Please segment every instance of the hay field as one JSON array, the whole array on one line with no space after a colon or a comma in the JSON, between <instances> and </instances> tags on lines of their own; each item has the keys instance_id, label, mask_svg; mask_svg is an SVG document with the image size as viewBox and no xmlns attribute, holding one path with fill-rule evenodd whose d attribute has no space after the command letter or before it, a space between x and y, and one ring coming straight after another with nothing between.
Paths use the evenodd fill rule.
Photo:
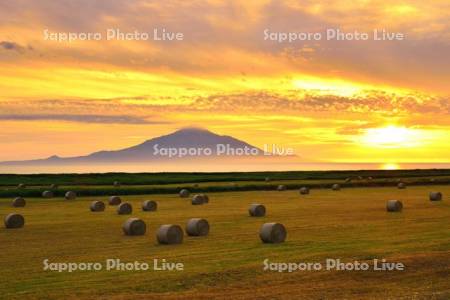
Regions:
<instances>
[{"instance_id":1,"label":"hay field","mask_svg":"<svg viewBox=\"0 0 450 300\"><path fill-rule=\"evenodd\" d=\"M116 214L115 207L108 206L103 213L93 213L88 210L92 200L107 201L107 197L80 197L75 200L27 198L27 207L14 209L10 204L12 199L0 199L0 218L13 211L23 214L26 220L25 228L12 230L0 229L0 299L58 299L62 298L103 299L342 299L450 299L450 186L413 186L401 191L393 187L350 188L337 191L312 189L310 195L299 195L298 190L209 193L210 204L193 206L188 199L181 199L177 195L123 196L122 200L133 203L133 217L142 218L147 224L147 233L143 236L130 237L123 235L121 226L130 216ZM268 259L272 262L324 262L327 258L351 261L371 262L375 258L404 263L406 271L301 271L286 273L263 270L263 260ZM184 271L76 271L71 273L43 270L43 261L60 262L104 262L109 258L129 262L140 261L152 265L155 258L184 263ZM207 218L211 227L208 237L186 237L182 245L156 245L155 234L161 224L179 224L184 227L187 220L194 217ZM289 233L284 244L262 244L258 236L259 227L266 222L279 222L284 224ZM247 210L251 203L263 203L267 209L267 216L260 218L249 218ZM386 213L385 206L388 199L403 200L404 210L400 213ZM159 203L157 212L142 212L139 206L143 200L155 200ZM433 203L428 200L428 193L433 190L444 192L444 201Z\"/></svg>"}]
</instances>

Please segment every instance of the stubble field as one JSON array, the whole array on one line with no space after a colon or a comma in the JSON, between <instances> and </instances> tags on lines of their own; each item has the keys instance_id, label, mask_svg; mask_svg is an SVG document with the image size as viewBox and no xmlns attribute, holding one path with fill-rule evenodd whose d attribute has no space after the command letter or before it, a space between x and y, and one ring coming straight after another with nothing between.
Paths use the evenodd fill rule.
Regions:
<instances>
[{"instance_id":1,"label":"stubble field","mask_svg":"<svg viewBox=\"0 0 450 300\"><path fill-rule=\"evenodd\" d=\"M107 205L105 212L93 213L88 210L92 200L103 200L106 204L108 197L79 197L75 200L28 198L26 208L12 208L10 198L0 199L0 217L14 211L23 214L26 220L25 227L20 229L0 229L0 241L2 252L0 259L0 297L7 299L58 299L63 298L104 299L213 299L399 299L450 299L450 205L449 200L450 186L416 186L401 190L392 187L350 188L334 191L327 189L313 189L309 195L299 195L298 190L209 193L210 204L194 206L189 201L173 194L155 195L122 196L122 200L133 204L132 216L141 218L147 223L147 233L143 236L130 237L124 235L121 228L123 223L131 215L117 215L115 207ZM405 271L341 271L333 270L281 272L264 270L264 259L273 262L298 262L324 263L326 259L339 259L343 262L367 262L372 266L373 259L385 259L389 262L399 262L405 265ZM201 217L209 221L211 229L207 237L186 237L181 245L157 245L155 237L156 229L163 224L178 224L184 227L188 218ZM105 270L106 259L119 259L123 262L145 262L152 267L154 259L184 264L184 271L131 271ZM278 222L284 224L288 233L286 242L281 244L263 244L258 237L259 227L266 222ZM57 272L43 269L45 259L52 263L85 262L100 262L104 268L99 271ZM253 203L263 203L267 209L266 217L254 218L248 216L248 206ZM397 199L403 201L404 209L402 213L386 213L386 200ZM159 209L155 212L143 212L140 208L142 200L156 200ZM429 202L428 193L436 190L445 194L442 202Z\"/></svg>"}]
</instances>

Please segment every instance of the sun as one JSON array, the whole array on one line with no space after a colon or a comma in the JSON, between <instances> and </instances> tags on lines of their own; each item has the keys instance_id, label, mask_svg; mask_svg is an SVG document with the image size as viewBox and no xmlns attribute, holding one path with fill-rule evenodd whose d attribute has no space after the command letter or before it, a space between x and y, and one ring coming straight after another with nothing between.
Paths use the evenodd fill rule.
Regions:
<instances>
[{"instance_id":1,"label":"sun","mask_svg":"<svg viewBox=\"0 0 450 300\"><path fill-rule=\"evenodd\" d=\"M400 169L400 166L398 164L394 163L387 163L382 165L381 164L381 169L386 170L396 170Z\"/></svg>"},{"instance_id":2,"label":"sun","mask_svg":"<svg viewBox=\"0 0 450 300\"><path fill-rule=\"evenodd\" d=\"M414 147L420 145L422 138L421 132L417 130L404 127L392 126L393 125L385 127L379 128L373 128L367 129L365 133L362 138L362 143L369 146L387 148L399 148Z\"/></svg>"}]
</instances>

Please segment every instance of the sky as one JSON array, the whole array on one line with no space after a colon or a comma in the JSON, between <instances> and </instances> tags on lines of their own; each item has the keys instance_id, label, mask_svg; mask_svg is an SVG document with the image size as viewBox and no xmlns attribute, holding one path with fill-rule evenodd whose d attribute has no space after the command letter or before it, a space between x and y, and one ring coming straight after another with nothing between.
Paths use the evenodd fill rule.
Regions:
<instances>
[{"instance_id":1,"label":"sky","mask_svg":"<svg viewBox=\"0 0 450 300\"><path fill-rule=\"evenodd\" d=\"M217 1L78 0L74 1L26 0L0 1L0 161L41 158L53 155L66 156L84 155L95 151L121 149L184 127L202 127L219 134L230 135L259 147L268 144L294 148L301 160L315 162L450 162L450 4L448 0L426 1L342 1ZM323 33L337 29L346 33L368 33L369 40L312 40L285 42L265 38L265 33ZM116 29L122 32L146 32L153 38L153 30L184 34L182 40L105 40L107 29ZM45 40L45 33L102 33L102 39L67 41ZM374 29L403 34L405 39L378 41L371 39Z\"/></svg>"}]
</instances>

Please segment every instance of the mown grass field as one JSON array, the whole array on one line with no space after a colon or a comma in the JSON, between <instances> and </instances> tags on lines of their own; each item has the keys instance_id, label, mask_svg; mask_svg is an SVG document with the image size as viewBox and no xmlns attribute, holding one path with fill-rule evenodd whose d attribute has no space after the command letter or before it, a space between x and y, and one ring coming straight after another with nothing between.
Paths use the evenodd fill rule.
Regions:
<instances>
[{"instance_id":1,"label":"mown grass field","mask_svg":"<svg viewBox=\"0 0 450 300\"><path fill-rule=\"evenodd\" d=\"M24 228L13 230L0 229L0 299L59 299L63 298L104 299L392 299L450 299L450 185L437 186L411 186L404 190L388 187L349 188L338 191L323 189L312 190L310 195L299 195L297 190L232 192L210 193L210 204L193 207L188 200L172 194L123 196L123 200L133 203L133 216L142 218L147 224L146 236L131 237L123 236L121 225L129 216L116 215L115 207L107 206L104 213L91 213L88 206L92 200L107 200L107 197L80 197L76 200L27 198L27 207L13 209L10 198L0 199L0 217L14 211L23 214L27 220ZM406 265L406 271L302 271L290 273L263 271L263 262L266 258L273 262L322 262L328 258L339 258L345 262L357 260L371 263L373 258L384 258L391 262L400 262ZM61 273L43 270L43 260L48 258L50 262L103 262L109 258L117 258L127 262L139 261L151 263L154 258L183 263L185 271L79 271L71 273ZM182 245L162 246L156 244L155 233L159 225L172 223L183 225L191 217L204 217L210 222L211 230L208 237L186 237ZM281 222L287 227L288 235L286 243L273 245L261 243L258 236L259 227L266 222ZM250 218L246 212L250 203L263 203L267 209L267 216L260 218ZM388 199L403 200L404 210L400 213L386 213L385 204ZM157 200L159 206L157 212L141 212L140 202L147 199ZM428 192L435 190L444 193L444 201L432 203L428 199Z\"/></svg>"}]
</instances>

